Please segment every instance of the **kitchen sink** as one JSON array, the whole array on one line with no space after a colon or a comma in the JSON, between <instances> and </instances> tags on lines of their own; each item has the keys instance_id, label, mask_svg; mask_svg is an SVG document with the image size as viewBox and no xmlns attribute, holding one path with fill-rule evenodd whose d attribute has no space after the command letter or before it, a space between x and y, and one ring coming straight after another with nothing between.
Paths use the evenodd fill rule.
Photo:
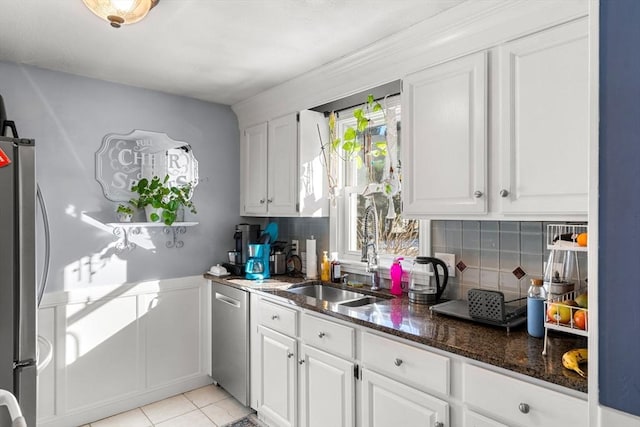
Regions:
<instances>
[{"instance_id":1,"label":"kitchen sink","mask_svg":"<svg viewBox=\"0 0 640 427\"><path fill-rule=\"evenodd\" d=\"M354 291L346 290L320 284L310 284L288 289L287 292L303 295L335 304L351 307L356 307L374 303L386 298L377 297Z\"/></svg>"},{"instance_id":2,"label":"kitchen sink","mask_svg":"<svg viewBox=\"0 0 640 427\"><path fill-rule=\"evenodd\" d=\"M354 300L347 301L339 303L340 305L350 307L357 307L375 303L376 302L386 299L387 298L382 298L371 296L366 296L361 298Z\"/></svg>"}]
</instances>

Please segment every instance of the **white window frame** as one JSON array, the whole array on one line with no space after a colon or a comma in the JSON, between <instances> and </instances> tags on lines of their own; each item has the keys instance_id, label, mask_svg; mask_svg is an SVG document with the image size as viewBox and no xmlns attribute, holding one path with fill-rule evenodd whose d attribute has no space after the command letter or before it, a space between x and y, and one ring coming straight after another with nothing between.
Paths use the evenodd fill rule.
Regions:
<instances>
[{"instance_id":1,"label":"white window frame","mask_svg":"<svg viewBox=\"0 0 640 427\"><path fill-rule=\"evenodd\" d=\"M337 252L339 261L347 267L348 271L364 274L366 263L361 261L361 251L348 250L348 242L352 239L357 238L357 230L349 228L350 213L357 208L353 206L349 210L348 203L356 203L349 196L354 193L359 194L365 187L344 187L345 177L354 171L348 171L346 162L339 160L336 192L334 201L330 207L330 247L332 252ZM419 255L430 256L430 220L419 220ZM354 108L362 108L361 105L341 111L336 121L337 135L341 139L346 127L356 127L356 120L352 115ZM391 254L380 254L379 261L379 268L388 269L397 255ZM400 108L401 104L400 96L396 96L385 106ZM383 122L383 112L369 114L376 124ZM404 256L405 260L410 263L413 258ZM403 113L400 110L400 121ZM384 102L380 101L384 108Z\"/></svg>"}]
</instances>

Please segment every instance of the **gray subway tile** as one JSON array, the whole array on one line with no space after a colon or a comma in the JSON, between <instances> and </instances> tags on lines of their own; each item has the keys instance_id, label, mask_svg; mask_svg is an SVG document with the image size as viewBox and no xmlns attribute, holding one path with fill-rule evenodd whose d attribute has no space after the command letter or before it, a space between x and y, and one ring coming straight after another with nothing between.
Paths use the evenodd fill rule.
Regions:
<instances>
[{"instance_id":1,"label":"gray subway tile","mask_svg":"<svg viewBox=\"0 0 640 427\"><path fill-rule=\"evenodd\" d=\"M504 271L511 273L516 267L520 266L520 253L516 252L502 251L502 249L499 253L499 270Z\"/></svg>"},{"instance_id":2,"label":"gray subway tile","mask_svg":"<svg viewBox=\"0 0 640 427\"><path fill-rule=\"evenodd\" d=\"M500 250L509 251L520 252L520 234L513 232L502 232L501 230L500 237Z\"/></svg>"},{"instance_id":3,"label":"gray subway tile","mask_svg":"<svg viewBox=\"0 0 640 427\"><path fill-rule=\"evenodd\" d=\"M516 221L501 221L499 224L501 233L502 232L519 232L520 230L520 222Z\"/></svg>"},{"instance_id":4,"label":"gray subway tile","mask_svg":"<svg viewBox=\"0 0 640 427\"><path fill-rule=\"evenodd\" d=\"M480 253L480 263L481 269L492 269L497 270L499 267L499 252L492 250L482 250Z\"/></svg>"}]
</instances>

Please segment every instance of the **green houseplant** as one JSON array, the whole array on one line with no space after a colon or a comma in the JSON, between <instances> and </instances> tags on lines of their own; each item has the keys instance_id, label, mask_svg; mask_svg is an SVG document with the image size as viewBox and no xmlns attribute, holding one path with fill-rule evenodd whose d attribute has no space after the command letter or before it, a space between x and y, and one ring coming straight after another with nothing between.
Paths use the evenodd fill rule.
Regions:
<instances>
[{"instance_id":1,"label":"green houseplant","mask_svg":"<svg viewBox=\"0 0 640 427\"><path fill-rule=\"evenodd\" d=\"M117 218L119 222L130 222L133 216L134 210L129 206L123 204L119 204L116 210L116 212Z\"/></svg>"},{"instance_id":2,"label":"green houseplant","mask_svg":"<svg viewBox=\"0 0 640 427\"><path fill-rule=\"evenodd\" d=\"M176 186L168 185L169 175L166 175L163 180L156 176L149 180L145 178L140 179L132 188L132 191L137 193L139 197L130 200L129 203L138 208L145 208L148 212L148 219L153 222L161 221L168 226L172 225L176 220L179 210L184 207L189 209L191 213L196 214L197 212L194 204L190 199L193 189L191 184Z\"/></svg>"}]
</instances>

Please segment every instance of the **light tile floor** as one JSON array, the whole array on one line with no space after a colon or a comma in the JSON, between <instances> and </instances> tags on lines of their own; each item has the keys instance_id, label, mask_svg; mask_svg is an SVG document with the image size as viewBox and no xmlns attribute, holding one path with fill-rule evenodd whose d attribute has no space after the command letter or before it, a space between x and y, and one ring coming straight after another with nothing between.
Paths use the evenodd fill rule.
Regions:
<instances>
[{"instance_id":1,"label":"light tile floor","mask_svg":"<svg viewBox=\"0 0 640 427\"><path fill-rule=\"evenodd\" d=\"M81 427L215 427L219 427L237 420L253 412L250 408L245 407L222 389L213 385L210 385L156 402L107 418L93 422Z\"/></svg>"}]
</instances>

